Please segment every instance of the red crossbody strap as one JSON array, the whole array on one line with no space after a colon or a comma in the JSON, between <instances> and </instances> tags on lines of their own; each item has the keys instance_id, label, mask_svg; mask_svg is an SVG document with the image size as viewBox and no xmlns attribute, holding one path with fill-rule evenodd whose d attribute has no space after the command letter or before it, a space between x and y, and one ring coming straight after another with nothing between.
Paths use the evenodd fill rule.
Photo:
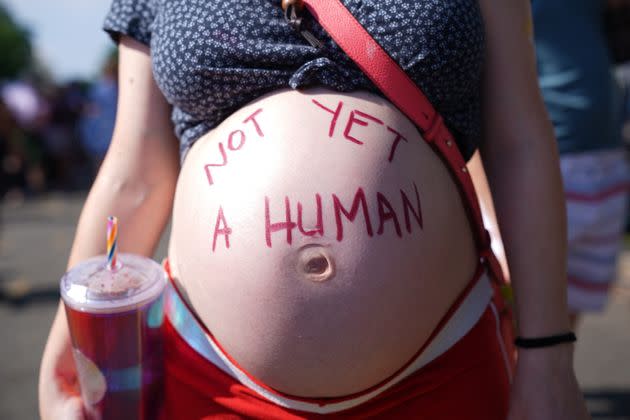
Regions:
<instances>
[{"instance_id":1,"label":"red crossbody strap","mask_svg":"<svg viewBox=\"0 0 630 420\"><path fill-rule=\"evenodd\" d=\"M471 178L467 171L466 164L451 134L440 116L420 89L407 75L404 71L370 35L339 0L303 0L303 3L314 17L338 45L359 67L394 105L416 124L422 130L424 139L433 146L449 168L457 183L463 196L479 247L484 250L489 248L489 238L483 224L479 205Z\"/></svg>"}]
</instances>

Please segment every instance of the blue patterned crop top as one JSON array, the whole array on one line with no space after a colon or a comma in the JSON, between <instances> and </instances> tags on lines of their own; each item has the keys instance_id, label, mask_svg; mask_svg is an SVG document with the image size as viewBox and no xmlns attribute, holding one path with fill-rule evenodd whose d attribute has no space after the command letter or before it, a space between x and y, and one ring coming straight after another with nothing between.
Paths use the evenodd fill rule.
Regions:
<instances>
[{"instance_id":1,"label":"blue patterned crop top","mask_svg":"<svg viewBox=\"0 0 630 420\"><path fill-rule=\"evenodd\" d=\"M103 27L116 40L122 33L150 46L155 80L173 109L172 117L182 154L201 136L219 124L233 112L252 100L274 90L287 87L296 89L311 86L322 86L339 91L365 90L379 93L376 88L330 38L317 23L307 16L305 22L325 47L319 51L287 25L278 0L114 0ZM465 158L469 158L478 144L481 130L480 99L484 51L484 28L478 0L342 0L355 17L421 88L452 131Z\"/></svg>"}]
</instances>

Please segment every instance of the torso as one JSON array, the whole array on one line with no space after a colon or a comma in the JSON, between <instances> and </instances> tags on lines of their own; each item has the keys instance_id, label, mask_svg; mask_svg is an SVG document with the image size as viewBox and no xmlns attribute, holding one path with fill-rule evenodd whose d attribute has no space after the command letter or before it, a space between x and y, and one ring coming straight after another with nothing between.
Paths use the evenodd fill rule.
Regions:
<instances>
[{"instance_id":1,"label":"torso","mask_svg":"<svg viewBox=\"0 0 630 420\"><path fill-rule=\"evenodd\" d=\"M384 99L368 93L345 94L319 89L302 91L282 90L258 99L242 108L196 142L184 161L177 187L169 254L173 273L191 304L216 339L243 369L274 389L294 395L320 397L346 395L366 389L393 374L417 352L474 273L477 261L472 235L460 196L445 166L424 141L412 123Z\"/></svg>"},{"instance_id":2,"label":"torso","mask_svg":"<svg viewBox=\"0 0 630 420\"><path fill-rule=\"evenodd\" d=\"M150 5L142 14L152 16L150 45L155 78L166 98L174 106L173 119L184 154L191 144L240 107L264 94L283 88L299 89L320 86L339 91L379 91L330 38L317 22L305 15L304 24L325 46L320 50L312 47L286 23L278 0L220 1L165 0L142 0ZM472 155L481 134L480 98L484 49L484 28L478 0L342 0L345 6L423 91L447 123L466 158Z\"/></svg>"}]
</instances>

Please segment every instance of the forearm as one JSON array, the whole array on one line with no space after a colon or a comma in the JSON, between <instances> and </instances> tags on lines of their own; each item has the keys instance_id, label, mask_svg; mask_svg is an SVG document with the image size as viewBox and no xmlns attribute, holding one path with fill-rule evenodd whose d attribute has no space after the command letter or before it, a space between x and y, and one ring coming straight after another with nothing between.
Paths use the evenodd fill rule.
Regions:
<instances>
[{"instance_id":1,"label":"forearm","mask_svg":"<svg viewBox=\"0 0 630 420\"><path fill-rule=\"evenodd\" d=\"M527 337L547 335L566 331L569 327L566 298L566 216L556 147L550 129L539 123L540 130L530 127L519 132L519 127L512 126L510 130L528 137L501 147L488 148L484 161L488 172L509 267L516 301L516 311L520 334Z\"/></svg>"},{"instance_id":2,"label":"forearm","mask_svg":"<svg viewBox=\"0 0 630 420\"><path fill-rule=\"evenodd\" d=\"M510 0L502 2L481 1L487 28L487 49L483 98L484 132L481 154L488 176L515 294L519 333L524 336L538 336L563 332L569 328L566 297L566 216L556 142L538 86L535 55L532 41L530 4L525 0Z\"/></svg>"},{"instance_id":3,"label":"forearm","mask_svg":"<svg viewBox=\"0 0 630 420\"><path fill-rule=\"evenodd\" d=\"M170 215L174 186L173 177L165 176L161 179L145 179L137 174L126 171L107 170L107 162L104 162L104 171L100 172L89 194L80 217L68 264L69 267L89 257L105 253L105 228L107 215L115 215L119 220L118 248L120 252L129 252L147 256L152 255Z\"/></svg>"},{"instance_id":4,"label":"forearm","mask_svg":"<svg viewBox=\"0 0 630 420\"><path fill-rule=\"evenodd\" d=\"M152 254L170 214L179 167L178 141L174 136L170 117L171 109L153 79L150 53L147 47L131 39L122 37L119 48L119 91L115 129L109 149L82 211L69 261L69 267L88 257L105 252L105 225L107 216L112 215L119 218L118 249L123 252L130 252L148 256Z\"/></svg>"}]
</instances>

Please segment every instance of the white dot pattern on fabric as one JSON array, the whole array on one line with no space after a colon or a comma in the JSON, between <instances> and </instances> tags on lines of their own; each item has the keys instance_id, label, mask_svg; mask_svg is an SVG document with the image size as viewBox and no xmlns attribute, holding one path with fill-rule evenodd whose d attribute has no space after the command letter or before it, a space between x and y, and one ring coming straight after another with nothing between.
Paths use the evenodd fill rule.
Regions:
<instances>
[{"instance_id":1,"label":"white dot pattern on fabric","mask_svg":"<svg viewBox=\"0 0 630 420\"><path fill-rule=\"evenodd\" d=\"M172 120L184 154L196 139L210 130L246 103L266 93L282 88L302 88L310 86L323 86L339 91L366 90L379 93L376 88L309 15L305 19L305 24L324 45L323 51L313 48L285 22L278 0L217 1L199 0L113 0L110 11L106 17L104 27L114 38L124 34L150 46L155 79L166 98L173 106ZM468 159L478 143L480 132L480 88L484 49L484 30L478 0L343 0L344 4L375 39L402 67L421 88L452 131L463 154Z\"/></svg>"}]
</instances>

